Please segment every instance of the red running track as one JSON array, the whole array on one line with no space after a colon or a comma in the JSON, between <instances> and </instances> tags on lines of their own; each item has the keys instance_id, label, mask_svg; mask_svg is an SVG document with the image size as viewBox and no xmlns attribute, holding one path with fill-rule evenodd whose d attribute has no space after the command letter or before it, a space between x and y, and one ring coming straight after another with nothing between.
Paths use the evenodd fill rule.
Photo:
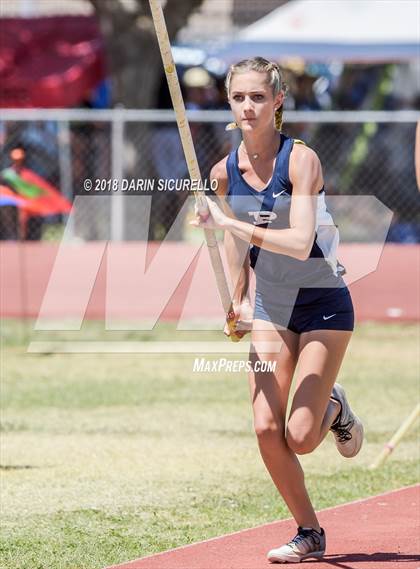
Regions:
<instances>
[{"instance_id":1,"label":"red running track","mask_svg":"<svg viewBox=\"0 0 420 569\"><path fill-rule=\"evenodd\" d=\"M144 269L140 262L146 244L138 242L113 243L93 242L61 247L60 263L57 258L60 243L36 242L21 243L2 241L0 245L0 264L2 268L0 280L0 317L38 318L43 300L47 300L43 314L46 318L105 318L107 288L109 293L109 269L115 293L110 295L112 300L108 315L117 319L152 319L159 315L162 320L179 320L188 296L186 318L205 320L218 319L222 328L224 317L210 264L205 261L205 254L198 266L188 260L194 258L196 246L180 242L170 242L163 245L152 242L146 246L150 256L159 254L158 270L152 271L147 287L147 295L139 293L147 284L142 279ZM418 292L420 285L420 245L378 244L341 244L339 252L340 261L347 267L346 279L350 286L358 322L369 320L388 322L397 321L414 322L420 318L420 305ZM180 268L182 258L189 268L185 274ZM179 284L171 297L171 284ZM56 283L45 297L47 285ZM206 290L206 301L204 304L202 290ZM189 292L194 274L195 285Z\"/></svg>"},{"instance_id":2,"label":"red running track","mask_svg":"<svg viewBox=\"0 0 420 569\"><path fill-rule=\"evenodd\" d=\"M326 528L327 538L327 554L321 562L308 560L303 562L313 569L330 569L334 567L342 569L420 569L420 484L321 511L319 517L322 526ZM265 569L278 566L270 563L266 560L266 552L273 547L283 543L294 535L296 527L293 520L284 520L249 529L146 557L126 563L112 566L119 569Z\"/></svg>"}]
</instances>

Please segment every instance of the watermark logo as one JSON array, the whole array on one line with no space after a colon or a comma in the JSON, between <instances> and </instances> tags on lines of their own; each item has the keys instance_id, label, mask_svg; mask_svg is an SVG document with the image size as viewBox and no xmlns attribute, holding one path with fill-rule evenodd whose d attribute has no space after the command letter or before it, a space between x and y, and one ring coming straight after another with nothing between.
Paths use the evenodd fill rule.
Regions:
<instances>
[{"instance_id":1,"label":"watermark logo","mask_svg":"<svg viewBox=\"0 0 420 569\"><path fill-rule=\"evenodd\" d=\"M80 332L88 306L94 297L98 307L94 317L104 320L106 331L154 331L157 324L163 320L172 320L174 333L163 340L124 340L117 344L111 342L84 342L82 334L59 344L58 351L79 352L133 351L143 353L243 353L248 351L248 336L238 344L230 343L223 335L225 316L203 231L195 228L194 239L188 243L178 240L193 215L194 198L185 200L163 242L148 242L152 204L152 195L133 196L114 194L107 197L90 195L77 196L56 256L34 331L52 333L48 347L34 339L30 347L31 351L54 351L55 331ZM316 235L316 255L304 263L286 255L266 254L263 242L251 273L257 275L257 286L273 323L286 328L299 290L303 288L332 288L336 276L338 286L343 286L340 276L345 265L345 285L350 284L374 271L378 264L393 213L373 196L337 196L328 199L329 215L322 200L318 205ZM111 212L109 230L100 241L82 242L77 239L77 212L92 212L92 221L100 207L108 206ZM280 229L283 217L272 211L249 212L249 199L236 196L238 210L243 212L242 220L250 224L250 216L257 223L270 223L270 230ZM337 222L345 228L354 229L356 238L366 243L362 256L355 257L339 249ZM124 220L128 214L135 220L135 241L114 238L115 221L112 208L116 205L123 224L115 234L124 237ZM234 272L219 241L224 271L232 291L237 287L240 274ZM354 228L348 221L350 211L361 210L375 222ZM252 235L248 242L241 240L242 246L237 251L236 262L239 267L247 264ZM217 331L219 340L201 341L201 331ZM183 341L182 332L197 331L193 342ZM251 278L251 300L254 295ZM282 322L275 321L280 313Z\"/></svg>"},{"instance_id":2,"label":"watermark logo","mask_svg":"<svg viewBox=\"0 0 420 569\"><path fill-rule=\"evenodd\" d=\"M275 373L277 361L275 360L262 360L256 359L255 361L247 360L246 361L229 359L222 357L215 359L208 359L203 357L201 358L194 358L192 371L198 373L218 372L221 373L225 372L230 373L254 372L255 373Z\"/></svg>"}]
</instances>

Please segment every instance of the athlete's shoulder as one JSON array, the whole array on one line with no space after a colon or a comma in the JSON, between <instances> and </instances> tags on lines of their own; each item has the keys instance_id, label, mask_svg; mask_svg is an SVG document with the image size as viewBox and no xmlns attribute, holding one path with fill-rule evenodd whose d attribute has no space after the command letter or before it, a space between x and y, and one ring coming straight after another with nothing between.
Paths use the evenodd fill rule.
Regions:
<instances>
[{"instance_id":1,"label":"athlete's shoulder","mask_svg":"<svg viewBox=\"0 0 420 569\"><path fill-rule=\"evenodd\" d=\"M306 145L303 141L299 141L299 139L295 139L291 153L291 166L294 162L298 167L307 166L319 166L320 162L319 158L316 152L311 148Z\"/></svg>"},{"instance_id":2,"label":"athlete's shoulder","mask_svg":"<svg viewBox=\"0 0 420 569\"><path fill-rule=\"evenodd\" d=\"M317 153L303 141L299 139L292 139L293 140L292 153L296 156L302 156L314 158L318 158Z\"/></svg>"},{"instance_id":3,"label":"athlete's shoulder","mask_svg":"<svg viewBox=\"0 0 420 569\"><path fill-rule=\"evenodd\" d=\"M313 149L303 144L298 144L294 143L290 157L289 172L289 177L291 182L296 189L300 182L304 182L305 187L308 181L313 181L315 187L319 190L318 186L323 185L322 168L318 155Z\"/></svg>"},{"instance_id":4,"label":"athlete's shoulder","mask_svg":"<svg viewBox=\"0 0 420 569\"><path fill-rule=\"evenodd\" d=\"M229 155L227 155L213 166L210 172L210 180L217 180L217 185L216 194L221 195L227 194L228 188L228 183L227 162Z\"/></svg>"}]
</instances>

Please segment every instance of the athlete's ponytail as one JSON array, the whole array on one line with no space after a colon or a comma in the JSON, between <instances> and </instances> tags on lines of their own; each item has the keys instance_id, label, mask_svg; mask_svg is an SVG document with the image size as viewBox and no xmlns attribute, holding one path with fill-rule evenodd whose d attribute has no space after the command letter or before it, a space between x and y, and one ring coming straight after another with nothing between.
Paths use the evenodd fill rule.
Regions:
<instances>
[{"instance_id":1,"label":"athlete's ponytail","mask_svg":"<svg viewBox=\"0 0 420 569\"><path fill-rule=\"evenodd\" d=\"M281 131L282 127L283 119L283 103L275 112L275 126L276 130Z\"/></svg>"}]
</instances>

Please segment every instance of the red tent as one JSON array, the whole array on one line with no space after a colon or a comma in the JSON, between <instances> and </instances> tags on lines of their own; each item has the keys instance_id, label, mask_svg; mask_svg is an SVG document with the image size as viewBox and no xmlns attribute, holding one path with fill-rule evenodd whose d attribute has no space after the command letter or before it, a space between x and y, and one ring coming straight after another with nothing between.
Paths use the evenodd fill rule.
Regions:
<instances>
[{"instance_id":1,"label":"red tent","mask_svg":"<svg viewBox=\"0 0 420 569\"><path fill-rule=\"evenodd\" d=\"M0 107L41 107L45 108L77 106L86 98L91 89L95 88L104 77L103 48L99 29L96 19L91 16L56 16L30 19L26 18L10 18L0 19Z\"/></svg>"}]
</instances>

